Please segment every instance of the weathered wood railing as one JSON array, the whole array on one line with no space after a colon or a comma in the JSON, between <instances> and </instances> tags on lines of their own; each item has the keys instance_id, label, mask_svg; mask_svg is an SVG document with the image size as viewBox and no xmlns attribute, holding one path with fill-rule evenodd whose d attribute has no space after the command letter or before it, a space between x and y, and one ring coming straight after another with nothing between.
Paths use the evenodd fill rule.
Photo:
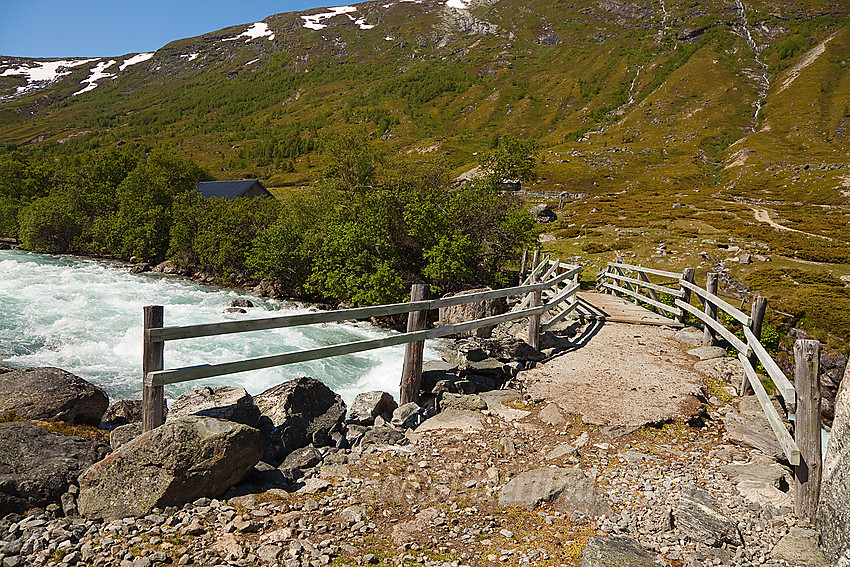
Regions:
<instances>
[{"instance_id":1,"label":"weathered wood railing","mask_svg":"<svg viewBox=\"0 0 850 567\"><path fill-rule=\"evenodd\" d=\"M820 484L821 457L821 419L818 375L819 341L797 341L794 348L796 364L794 385L786 376L761 343L761 331L767 300L759 296L753 301L750 316L717 296L718 274L707 273L706 287L702 288L694 283L694 269L686 268L681 275L634 265L612 262L597 277L598 288L628 295L636 301L674 315L684 324L688 313L702 323L704 331L703 345L711 347L719 336L737 351L737 356L743 367L744 377L739 390L742 395L753 390L776 438L790 464L794 466L796 482L796 509L798 516L814 520ZM789 418L795 420L794 439L790 434L755 370L759 362L782 398ZM654 284L649 281L648 275L680 279L664 284ZM674 297L674 307L659 301L657 291ZM692 295L703 305L702 311L690 303ZM726 324L738 327L745 339L741 339ZM718 316L718 310L728 315L727 323L722 322ZM641 293L641 289L647 290L648 295ZM626 276L626 271L637 276Z\"/></svg>"},{"instance_id":2,"label":"weathered wood railing","mask_svg":"<svg viewBox=\"0 0 850 567\"><path fill-rule=\"evenodd\" d=\"M580 267L558 263L555 268L540 262L532 274L545 273L541 280L514 287L431 300L422 299L425 286L414 286L411 302L378 306L246 320L168 327L164 326L163 306L149 306L144 308L145 315L143 369L143 429L147 431L163 423L164 385L241 372L261 369L355 353L396 345L415 343L419 345L419 360L417 364L415 348L407 350L400 398L404 401L417 396L421 369L421 348L426 339L434 339L527 317L530 321L529 335L539 331L539 317L564 302L572 300L579 286L577 280ZM164 369L164 344L168 341L324 323L334 323L410 313L407 332L384 337L237 361L170 369ZM499 315L428 329L424 327L425 312L437 309L518 295L538 296L547 289L559 290L544 303L538 300L531 306ZM573 277L564 290L558 288Z\"/></svg>"}]
</instances>

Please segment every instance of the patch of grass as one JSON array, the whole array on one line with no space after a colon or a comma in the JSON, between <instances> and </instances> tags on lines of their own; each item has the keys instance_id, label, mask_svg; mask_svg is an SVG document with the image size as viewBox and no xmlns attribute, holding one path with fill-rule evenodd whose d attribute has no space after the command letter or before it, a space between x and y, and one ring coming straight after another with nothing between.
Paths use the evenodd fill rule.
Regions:
<instances>
[{"instance_id":1,"label":"patch of grass","mask_svg":"<svg viewBox=\"0 0 850 567\"><path fill-rule=\"evenodd\" d=\"M724 389L723 388L724 384L720 381L708 376L705 379L705 390L709 397L715 397L724 403L729 403L735 398Z\"/></svg>"}]
</instances>

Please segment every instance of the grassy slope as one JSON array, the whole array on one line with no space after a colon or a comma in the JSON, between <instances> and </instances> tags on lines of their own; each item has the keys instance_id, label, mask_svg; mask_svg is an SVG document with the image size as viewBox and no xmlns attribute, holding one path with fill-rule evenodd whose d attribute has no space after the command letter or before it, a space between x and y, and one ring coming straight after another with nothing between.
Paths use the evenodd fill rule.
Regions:
<instances>
[{"instance_id":1,"label":"grassy slope","mask_svg":"<svg viewBox=\"0 0 850 567\"><path fill-rule=\"evenodd\" d=\"M270 155L269 146L314 138L319 131L357 124L381 138L386 151L408 161L442 156L457 173L472 168L498 135L507 132L539 139L543 145L540 181L532 189L588 194L588 198L570 204L553 231L560 239L546 246L563 255L578 255L600 266L616 252L585 252L613 246L664 268L701 265L698 278L714 265L699 256L732 257L715 244L735 243L749 252L770 255L772 264L730 265L735 278L771 296L773 305L791 313L822 337L828 333L850 340L850 300L836 280L765 271L774 268L802 270L807 274L850 275L850 225L841 183L850 185L847 122L850 117L850 29L847 7L836 1L746 2L745 17L768 69L769 87L763 94L762 68L744 37L741 16L730 3L667 1L668 19L654 2L610 3L506 0L472 10L476 17L500 26L499 35L468 35L446 25L439 10L428 4L401 3L386 11L379 4L361 5L361 12L379 27L363 33L342 17L324 31L305 30L294 13L267 19L277 35L276 46L268 41L219 43L241 31L241 27L172 43L160 50L150 65L139 65L85 96L70 97L87 71L84 66L49 90L0 106L0 142L24 143L43 135L45 141L27 146L58 153L117 143L165 144L202 163L219 178L260 177L277 186L305 185L321 174L325 158L314 151L288 160ZM815 45L832 36L825 49L783 90L784 79ZM766 209L779 224L834 240L778 231L756 219L752 207ZM424 92L446 75L457 79L442 92ZM0 78L0 93L14 87L14 79ZM832 262L815 266L795 261L795 257ZM376 129L381 119L394 121L387 133ZM651 259L662 242L672 253ZM203 54L189 64L182 55L199 51ZM754 120L756 102L764 95L759 120ZM841 314L838 320L824 312L828 307ZM57 145L50 145L74 133L83 133Z\"/></svg>"}]
</instances>

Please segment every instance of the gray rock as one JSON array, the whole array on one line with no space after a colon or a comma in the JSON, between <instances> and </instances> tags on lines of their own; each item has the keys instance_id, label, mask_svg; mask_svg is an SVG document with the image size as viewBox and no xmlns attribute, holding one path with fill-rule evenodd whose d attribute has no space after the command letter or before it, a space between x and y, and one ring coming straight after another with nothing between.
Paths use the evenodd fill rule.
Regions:
<instances>
[{"instance_id":1,"label":"gray rock","mask_svg":"<svg viewBox=\"0 0 850 567\"><path fill-rule=\"evenodd\" d=\"M110 444L113 450L117 449L128 442L142 434L142 424L138 423L131 423L117 427L110 432Z\"/></svg>"},{"instance_id":2,"label":"gray rock","mask_svg":"<svg viewBox=\"0 0 850 567\"><path fill-rule=\"evenodd\" d=\"M773 561L783 561L793 565L804 565L808 567L827 567L831 565L818 545L818 535L816 531L795 527L791 527L788 533L779 541L770 554Z\"/></svg>"},{"instance_id":3,"label":"gray rock","mask_svg":"<svg viewBox=\"0 0 850 567\"><path fill-rule=\"evenodd\" d=\"M441 410L453 409L475 411L482 411L487 409L487 404L482 400L480 396L474 394L468 395L460 394L444 393L441 398L440 405Z\"/></svg>"},{"instance_id":4,"label":"gray rock","mask_svg":"<svg viewBox=\"0 0 850 567\"><path fill-rule=\"evenodd\" d=\"M695 363L694 368L698 371L722 383L732 386L737 390L741 385L744 374L743 367L741 363L738 359L729 357L723 357L705 360Z\"/></svg>"},{"instance_id":5,"label":"gray rock","mask_svg":"<svg viewBox=\"0 0 850 567\"><path fill-rule=\"evenodd\" d=\"M108 406L108 397L102 389L89 383L85 380L61 369L47 367L16 370L0 374L0 413L7 411L15 411L18 417L25 419L47 420L56 419L70 423L98 426Z\"/></svg>"},{"instance_id":6,"label":"gray rock","mask_svg":"<svg viewBox=\"0 0 850 567\"><path fill-rule=\"evenodd\" d=\"M380 427L371 427L363 434L359 441L360 445L364 446L371 445L394 445L403 444L406 440L404 432L394 427L388 425Z\"/></svg>"},{"instance_id":7,"label":"gray rock","mask_svg":"<svg viewBox=\"0 0 850 567\"><path fill-rule=\"evenodd\" d=\"M0 374L13 371L14 370L16 370L14 368L2 365L0 365Z\"/></svg>"},{"instance_id":8,"label":"gray rock","mask_svg":"<svg viewBox=\"0 0 850 567\"><path fill-rule=\"evenodd\" d=\"M694 489L688 489L683 493L679 504L673 512L674 523L684 537L712 547L719 547L725 543L730 545L737 546L743 542L737 527L737 522L723 513L708 493Z\"/></svg>"},{"instance_id":9,"label":"gray rock","mask_svg":"<svg viewBox=\"0 0 850 567\"><path fill-rule=\"evenodd\" d=\"M747 463L734 463L722 466L721 470L730 477L733 483L737 484L741 482L761 482L786 492L792 484L793 478L790 469L778 463L772 459L753 455L753 460Z\"/></svg>"},{"instance_id":10,"label":"gray rock","mask_svg":"<svg viewBox=\"0 0 850 567\"><path fill-rule=\"evenodd\" d=\"M495 380L491 376L487 376L474 374L470 374L464 377L472 386L473 393L480 393L490 391L496 389L497 385Z\"/></svg>"},{"instance_id":11,"label":"gray rock","mask_svg":"<svg viewBox=\"0 0 850 567\"><path fill-rule=\"evenodd\" d=\"M695 347L702 346L704 332L701 330L694 327L684 327L675 333L674 338L678 341Z\"/></svg>"},{"instance_id":12,"label":"gray rock","mask_svg":"<svg viewBox=\"0 0 850 567\"><path fill-rule=\"evenodd\" d=\"M443 430L479 431L484 429L482 414L477 411L473 411L456 409L449 409L439 413L423 422L416 430L416 434L428 431Z\"/></svg>"},{"instance_id":13,"label":"gray rock","mask_svg":"<svg viewBox=\"0 0 850 567\"><path fill-rule=\"evenodd\" d=\"M110 448L78 437L55 434L28 422L15 421L0 424L0 516L13 512L22 513L29 509L59 502L61 497L82 471L105 456Z\"/></svg>"},{"instance_id":14,"label":"gray rock","mask_svg":"<svg viewBox=\"0 0 850 567\"><path fill-rule=\"evenodd\" d=\"M435 519L440 515L436 508L428 508L419 512L411 520L397 524L393 527L391 536L393 541L399 546L409 541L417 539L420 532L431 526Z\"/></svg>"},{"instance_id":15,"label":"gray rock","mask_svg":"<svg viewBox=\"0 0 850 567\"><path fill-rule=\"evenodd\" d=\"M101 428L108 429L112 429L119 426L142 421L142 405L141 400L118 400L108 408L103 416L101 424ZM165 414L167 416L167 407L164 403Z\"/></svg>"},{"instance_id":16,"label":"gray rock","mask_svg":"<svg viewBox=\"0 0 850 567\"><path fill-rule=\"evenodd\" d=\"M542 408L538 414L538 418L544 423L551 426L560 426L565 424L566 420L559 406L554 403L548 403Z\"/></svg>"},{"instance_id":17,"label":"gray rock","mask_svg":"<svg viewBox=\"0 0 850 567\"><path fill-rule=\"evenodd\" d=\"M80 513L90 519L112 520L129 516L144 516L155 507L181 506L202 497L215 498L240 481L259 462L262 452L260 431L245 425L209 417L188 416L168 422L122 446L121 450L96 463L79 476L80 493L77 502Z\"/></svg>"},{"instance_id":18,"label":"gray rock","mask_svg":"<svg viewBox=\"0 0 850 567\"><path fill-rule=\"evenodd\" d=\"M850 487L850 380L846 371L836 398L835 407L835 415L822 471L821 489L817 517L823 551L830 563L838 563L841 557L850 557Z\"/></svg>"},{"instance_id":19,"label":"gray rock","mask_svg":"<svg viewBox=\"0 0 850 567\"><path fill-rule=\"evenodd\" d=\"M260 416L260 411L252 397L245 389L240 387L220 386L211 387L205 386L182 394L175 399L169 410L168 419L175 419L190 415L197 415L217 418L244 424L250 427L257 427Z\"/></svg>"},{"instance_id":20,"label":"gray rock","mask_svg":"<svg viewBox=\"0 0 850 567\"><path fill-rule=\"evenodd\" d=\"M254 303L250 299L244 298L235 298L230 303L230 307L241 308L254 308Z\"/></svg>"},{"instance_id":21,"label":"gray rock","mask_svg":"<svg viewBox=\"0 0 850 567\"><path fill-rule=\"evenodd\" d=\"M498 298L480 302L476 302L443 308L439 309L439 325L444 326L503 314L508 311L506 298ZM489 337L495 326L487 326L477 329L457 334L456 337L468 336ZM457 294L444 296L449 297L456 295L466 295L490 290L490 288L484 288L464 291Z\"/></svg>"},{"instance_id":22,"label":"gray rock","mask_svg":"<svg viewBox=\"0 0 850 567\"><path fill-rule=\"evenodd\" d=\"M632 538L624 537L613 537L605 538L594 536L587 537L586 544L582 552L581 567L658 567L654 554L648 551Z\"/></svg>"},{"instance_id":23,"label":"gray rock","mask_svg":"<svg viewBox=\"0 0 850 567\"><path fill-rule=\"evenodd\" d=\"M322 455L320 451L314 447L309 446L295 450L287 456L279 468L286 470L305 469L314 467L322 462Z\"/></svg>"},{"instance_id":24,"label":"gray rock","mask_svg":"<svg viewBox=\"0 0 850 567\"><path fill-rule=\"evenodd\" d=\"M787 462L784 452L767 420L763 415L745 414L730 412L723 418L726 429L725 439L729 442L739 446L759 450L764 454L782 462Z\"/></svg>"},{"instance_id":25,"label":"gray rock","mask_svg":"<svg viewBox=\"0 0 850 567\"><path fill-rule=\"evenodd\" d=\"M420 406L414 402L410 402L398 407L393 413L392 420L391 422L393 426L405 428L414 428L422 422L422 417L420 414Z\"/></svg>"},{"instance_id":26,"label":"gray rock","mask_svg":"<svg viewBox=\"0 0 850 567\"><path fill-rule=\"evenodd\" d=\"M262 416L260 425L267 445L262 459L270 464L279 465L288 453L296 449L311 444L318 447L329 445L332 441L331 436L335 433L343 433L343 428L346 406L340 396L332 391L320 381L307 377L302 377L273 387L254 397L254 401L259 408Z\"/></svg>"},{"instance_id":27,"label":"gray rock","mask_svg":"<svg viewBox=\"0 0 850 567\"><path fill-rule=\"evenodd\" d=\"M725 348L714 346L698 346L698 347L688 350L688 354L699 358L703 361L727 357L727 352Z\"/></svg>"},{"instance_id":28,"label":"gray rock","mask_svg":"<svg viewBox=\"0 0 850 567\"><path fill-rule=\"evenodd\" d=\"M554 222L557 218L557 214L546 204L538 204L530 208L529 211L535 222L544 223Z\"/></svg>"},{"instance_id":29,"label":"gray rock","mask_svg":"<svg viewBox=\"0 0 850 567\"><path fill-rule=\"evenodd\" d=\"M504 506L517 506L531 510L543 502L552 502L554 508L563 512L594 517L610 513L610 508L593 482L580 469L572 468L544 467L520 474L505 485L499 492L499 505Z\"/></svg>"},{"instance_id":30,"label":"gray rock","mask_svg":"<svg viewBox=\"0 0 850 567\"><path fill-rule=\"evenodd\" d=\"M380 391L371 391L358 394L354 399L349 410L349 419L357 422L363 425L373 425L375 417L384 415L391 416L393 412L398 406L392 395L386 392Z\"/></svg>"}]
</instances>

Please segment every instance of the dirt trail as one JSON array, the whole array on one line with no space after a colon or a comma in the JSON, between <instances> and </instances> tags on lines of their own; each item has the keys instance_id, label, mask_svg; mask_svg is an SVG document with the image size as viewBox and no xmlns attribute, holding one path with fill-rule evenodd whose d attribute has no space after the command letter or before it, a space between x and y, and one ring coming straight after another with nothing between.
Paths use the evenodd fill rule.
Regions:
<instances>
[{"instance_id":1,"label":"dirt trail","mask_svg":"<svg viewBox=\"0 0 850 567\"><path fill-rule=\"evenodd\" d=\"M775 229L803 234L814 237L820 238L831 241L834 239L821 235L814 234L787 227L777 223L771 219L769 211L752 206L750 208L753 210L755 218L757 221L766 223Z\"/></svg>"},{"instance_id":2,"label":"dirt trail","mask_svg":"<svg viewBox=\"0 0 850 567\"><path fill-rule=\"evenodd\" d=\"M534 397L557 403L568 412L582 415L585 423L600 425L640 425L672 419L686 419L698 414L700 403L697 396L704 382L703 377L692 368L696 359L685 352L685 347L673 338L674 330L666 327L610 323L592 323L575 340L575 349L561 354L524 374L526 390Z\"/></svg>"}]
</instances>

